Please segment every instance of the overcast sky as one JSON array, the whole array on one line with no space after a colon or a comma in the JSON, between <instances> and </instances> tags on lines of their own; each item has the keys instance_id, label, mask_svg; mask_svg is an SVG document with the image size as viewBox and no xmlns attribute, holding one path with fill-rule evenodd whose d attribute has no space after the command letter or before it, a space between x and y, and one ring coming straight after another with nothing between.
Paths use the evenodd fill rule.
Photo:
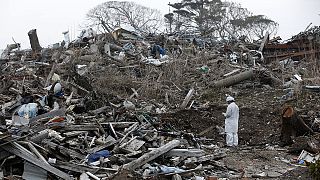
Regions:
<instances>
[{"instance_id":1,"label":"overcast sky","mask_svg":"<svg viewBox=\"0 0 320 180\"><path fill-rule=\"evenodd\" d=\"M97 5L107 1L103 0L17 0L0 0L0 49L4 49L7 44L13 43L12 37L16 42L21 43L23 49L30 48L27 32L32 29L37 29L39 40L42 47L46 47L51 44L63 41L62 31L70 30L72 37L76 37L81 29L81 25L85 20L85 16L88 11ZM311 22L315 25L320 25L320 0L234 0L232 1L241 3L243 7L247 8L256 15L261 14L265 15L280 24L278 33L283 39L287 39L296 34L304 30ZM163 14L169 12L169 8L168 3L180 2L178 0L131 0L147 7L161 10Z\"/></svg>"}]
</instances>

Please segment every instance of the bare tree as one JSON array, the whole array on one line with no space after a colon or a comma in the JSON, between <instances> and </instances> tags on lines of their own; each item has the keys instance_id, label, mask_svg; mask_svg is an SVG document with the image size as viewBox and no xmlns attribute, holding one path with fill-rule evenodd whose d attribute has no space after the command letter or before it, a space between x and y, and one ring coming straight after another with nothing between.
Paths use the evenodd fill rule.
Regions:
<instances>
[{"instance_id":1,"label":"bare tree","mask_svg":"<svg viewBox=\"0 0 320 180\"><path fill-rule=\"evenodd\" d=\"M170 22L170 27L175 26L177 30L181 30L192 31L196 30L200 32L202 36L217 36L223 38L230 36L228 31L231 31L233 35L239 37L244 36L248 38L246 39L252 40L256 38L262 38L267 30L271 34L277 31L278 24L265 16L261 15L253 15L253 13L242 7L240 4L232 2L217 0L183 0L179 3L170 4L168 5L176 9L172 13L165 15L168 24Z\"/></svg>"},{"instance_id":2,"label":"bare tree","mask_svg":"<svg viewBox=\"0 0 320 180\"><path fill-rule=\"evenodd\" d=\"M174 19L172 22L175 26L177 30L186 30L193 31L198 30L201 35L206 35L212 32L215 26L211 26L222 19L224 13L224 9L221 7L222 3L221 0L199 0L195 1L189 0L183 0L179 3L170 4L168 5L176 9L172 12L174 13Z\"/></svg>"},{"instance_id":3,"label":"bare tree","mask_svg":"<svg viewBox=\"0 0 320 180\"><path fill-rule=\"evenodd\" d=\"M113 31L116 27L123 26L130 26L140 33L153 33L159 30L163 23L163 19L160 11L142 6L133 2L121 1L109 1L99 5L92 9L87 13L87 17L91 24L91 25L96 26L103 29L104 31L109 32Z\"/></svg>"}]
</instances>

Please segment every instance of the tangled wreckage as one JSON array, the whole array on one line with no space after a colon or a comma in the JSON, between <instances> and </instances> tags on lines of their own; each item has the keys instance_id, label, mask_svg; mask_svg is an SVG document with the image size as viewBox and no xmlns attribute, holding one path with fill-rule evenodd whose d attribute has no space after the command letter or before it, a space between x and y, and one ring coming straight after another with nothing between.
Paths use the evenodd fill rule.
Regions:
<instances>
[{"instance_id":1,"label":"tangled wreckage","mask_svg":"<svg viewBox=\"0 0 320 180\"><path fill-rule=\"evenodd\" d=\"M309 170L306 166L319 160L320 143L319 84L320 27L314 27L293 37L284 43L280 43L278 38L270 39L268 33L263 40L252 43L236 39L231 42L204 40L199 37L187 38L182 35L149 35L145 37L133 32L120 28L110 34L95 34L91 29L83 31L78 39L71 42L66 31L64 42L48 48L41 47L35 29L28 32L32 50L21 50L19 43L8 45L1 55L0 62L0 98L1 110L0 117L1 179L10 179L175 179L262 178L291 178L300 176ZM224 147L223 127L224 117L220 114L226 110L225 93L235 96L240 109L239 147L232 149Z\"/></svg>"}]
</instances>

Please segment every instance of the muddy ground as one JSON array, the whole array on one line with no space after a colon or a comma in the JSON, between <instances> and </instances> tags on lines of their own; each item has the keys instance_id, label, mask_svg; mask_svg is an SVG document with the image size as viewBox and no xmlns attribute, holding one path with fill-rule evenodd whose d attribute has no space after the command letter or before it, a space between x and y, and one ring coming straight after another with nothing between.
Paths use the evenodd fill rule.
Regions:
<instances>
[{"instance_id":1,"label":"muddy ground","mask_svg":"<svg viewBox=\"0 0 320 180\"><path fill-rule=\"evenodd\" d=\"M223 148L225 140L224 135L219 133L217 126L223 127L224 123L224 118L221 112L225 112L227 105L224 100L224 93L236 92L236 102L240 108L239 131L239 147L235 149L226 149L227 157L219 160L228 167L243 173L242 177L252 179L258 178L275 179L311 179L307 167L302 167L296 166L296 159L299 154L288 153L288 147L280 147L279 136L280 136L281 122L280 117L281 107L285 102L294 105L307 123L312 120L307 114L319 110L317 103L319 99L318 93L305 91L303 90L294 100L284 101L280 97L285 93L280 89L267 89L263 86L259 87L245 88L241 85L232 89L224 89L217 91L209 91L206 95L206 99L210 101L205 107L201 107L201 103L195 105L188 110L181 110L174 113L161 114L160 118L165 127L169 127L178 131L182 131L188 133L192 133L199 138L201 144L213 144ZM217 174L218 177L224 176Z\"/></svg>"}]
</instances>

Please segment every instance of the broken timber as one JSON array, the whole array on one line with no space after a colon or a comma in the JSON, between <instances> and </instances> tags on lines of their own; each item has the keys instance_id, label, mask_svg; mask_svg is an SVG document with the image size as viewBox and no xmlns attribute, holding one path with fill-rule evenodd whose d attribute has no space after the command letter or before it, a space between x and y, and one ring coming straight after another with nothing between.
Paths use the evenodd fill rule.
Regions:
<instances>
[{"instance_id":1,"label":"broken timber","mask_svg":"<svg viewBox=\"0 0 320 180\"><path fill-rule=\"evenodd\" d=\"M230 86L238 83L251 78L254 76L254 72L253 70L250 70L243 72L233 76L231 76L227 78L214 82L214 87L220 88L221 87L228 87Z\"/></svg>"},{"instance_id":2,"label":"broken timber","mask_svg":"<svg viewBox=\"0 0 320 180\"><path fill-rule=\"evenodd\" d=\"M69 175L54 167L46 163L39 159L35 156L29 151L17 143L15 142L11 144L9 144L3 145L1 148L22 158L44 169L54 174L63 179L70 180L72 179Z\"/></svg>"},{"instance_id":3,"label":"broken timber","mask_svg":"<svg viewBox=\"0 0 320 180\"><path fill-rule=\"evenodd\" d=\"M150 152L143 155L139 158L128 163L123 166L123 169L132 170L133 170L143 165L148 162L153 160L163 154L180 145L180 141L178 140L173 140L163 146L160 147L155 149Z\"/></svg>"},{"instance_id":4,"label":"broken timber","mask_svg":"<svg viewBox=\"0 0 320 180\"><path fill-rule=\"evenodd\" d=\"M200 157L205 155L205 152L203 150L199 149L173 149L171 150L166 153L165 154L166 157L172 157L176 156L183 157ZM148 148L148 150L153 150L157 148L155 148Z\"/></svg>"},{"instance_id":5,"label":"broken timber","mask_svg":"<svg viewBox=\"0 0 320 180\"><path fill-rule=\"evenodd\" d=\"M193 87L192 89L190 89L183 102L180 107L183 109L185 109L187 105L191 99L193 95L194 91Z\"/></svg>"}]
</instances>

